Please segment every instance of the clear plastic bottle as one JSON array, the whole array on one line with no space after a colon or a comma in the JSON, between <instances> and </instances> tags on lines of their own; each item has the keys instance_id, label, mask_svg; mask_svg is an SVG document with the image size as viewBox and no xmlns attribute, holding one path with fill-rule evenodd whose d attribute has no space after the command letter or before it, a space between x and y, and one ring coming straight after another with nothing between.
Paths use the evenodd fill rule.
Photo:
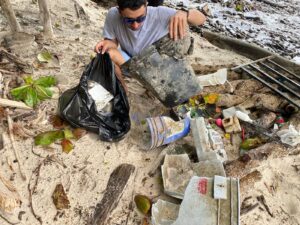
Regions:
<instances>
[{"instance_id":1,"label":"clear plastic bottle","mask_svg":"<svg viewBox=\"0 0 300 225\"><path fill-rule=\"evenodd\" d=\"M149 150L160 146L168 144L177 140L185 136L189 133L190 127L190 119L186 118L180 121L175 121L169 117L163 116L159 117L155 117L149 118L142 120L138 129L138 140L141 149L145 150Z\"/></svg>"}]
</instances>

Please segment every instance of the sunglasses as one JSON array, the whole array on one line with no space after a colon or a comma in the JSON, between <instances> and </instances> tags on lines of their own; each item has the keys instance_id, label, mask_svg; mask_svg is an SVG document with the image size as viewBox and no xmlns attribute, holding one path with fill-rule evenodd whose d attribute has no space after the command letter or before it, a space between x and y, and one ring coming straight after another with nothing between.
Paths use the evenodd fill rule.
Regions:
<instances>
[{"instance_id":1,"label":"sunglasses","mask_svg":"<svg viewBox=\"0 0 300 225\"><path fill-rule=\"evenodd\" d=\"M140 17L133 19L135 18L131 18L123 17L123 22L127 24L133 24L134 22L141 23L145 21L146 17L146 15L141 16Z\"/></svg>"}]
</instances>

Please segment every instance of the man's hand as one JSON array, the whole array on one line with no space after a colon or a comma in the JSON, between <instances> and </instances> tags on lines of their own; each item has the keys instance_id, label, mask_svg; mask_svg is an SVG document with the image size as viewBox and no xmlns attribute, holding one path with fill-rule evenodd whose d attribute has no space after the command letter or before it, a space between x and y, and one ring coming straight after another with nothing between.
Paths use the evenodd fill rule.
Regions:
<instances>
[{"instance_id":1,"label":"man's hand","mask_svg":"<svg viewBox=\"0 0 300 225\"><path fill-rule=\"evenodd\" d=\"M95 47L95 52L103 54L108 51L108 50L112 48L116 48L118 47L116 41L112 40L103 40L99 42L98 42Z\"/></svg>"},{"instance_id":2,"label":"man's hand","mask_svg":"<svg viewBox=\"0 0 300 225\"><path fill-rule=\"evenodd\" d=\"M177 11L175 15L170 18L169 27L170 38L175 40L175 42L178 38L183 39L183 38L186 34L186 29L188 25L188 13L184 11L179 11L181 10Z\"/></svg>"}]
</instances>

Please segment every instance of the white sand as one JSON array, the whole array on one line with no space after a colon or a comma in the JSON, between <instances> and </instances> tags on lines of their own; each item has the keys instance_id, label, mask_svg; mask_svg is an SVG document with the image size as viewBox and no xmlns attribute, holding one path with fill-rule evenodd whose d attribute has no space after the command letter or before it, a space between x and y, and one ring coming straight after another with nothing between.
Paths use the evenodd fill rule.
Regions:
<instances>
[{"instance_id":1,"label":"white sand","mask_svg":"<svg viewBox=\"0 0 300 225\"><path fill-rule=\"evenodd\" d=\"M135 173L131 178L123 195L107 224L140 224L142 216L128 208L135 194L143 194L156 199L161 193L162 189L159 175L150 179L147 174L160 150L146 152L140 151L136 143L133 124L133 131L123 140L117 143L108 143L100 141L95 134L90 133L75 143L75 149L69 154L62 153L60 145L53 145L52 152L33 146L33 139L19 140L17 145L28 181L22 181L17 164L12 162L15 160L11 146L7 145L0 155L1 172L6 178L11 179L21 195L22 205L11 217L17 218L19 210L25 212L19 224L30 225L35 225L39 224L31 212L29 205L29 196L27 186L33 171L43 159L33 154L32 150L44 157L53 153L66 164L67 169L54 162L41 167L37 190L33 197L33 206L36 214L42 218L43 224L60 225L86 225L88 217L93 214L96 205L101 199L111 172L121 163L129 163L135 166ZM93 47L101 37L101 31L103 26L106 10L87 0L80 1L90 18L89 22L77 19L72 0L59 1L54 0L50 2L53 24L59 27L54 29L56 38L44 47L59 56L61 70L45 69L36 69L33 75L55 75L59 81L59 88L63 91L77 84L84 68L93 53ZM277 191L271 195L261 182L257 183L251 193L241 193L245 196L264 193L268 203L274 213L275 218L269 218L266 213L256 210L242 217L242 224L299 224L299 211L296 206L300 204L299 193L299 176L290 165L295 162L296 156L282 159L275 159L262 164L261 168L264 180L269 185L276 181L278 185ZM190 62L200 64L204 69L216 66L223 67L230 65L244 63L246 59L228 51L217 49L196 35L195 50ZM130 93L131 113L140 113L141 117L162 114L165 109L155 100L131 94ZM51 197L55 187L58 183L62 183L70 200L71 208L63 211L54 221L57 212ZM23 21L30 21L38 18L38 6L27 0L13 0L13 5L17 12L23 14ZM31 130L52 130L51 125L45 119L56 111L57 103L56 98L42 103L39 108L45 110L45 116L40 122L31 124ZM32 46L32 52L25 52L20 49L17 53L28 61L33 62L41 46ZM30 23L28 26L23 26L24 30L32 33L41 30L41 26ZM1 30L2 34L8 30L8 25ZM0 218L0 225L8 224ZM0 14L0 21L3 25L4 18ZM283 210L292 216L287 218ZM75 24L80 24L80 28L75 28ZM12 163L12 170L8 167ZM279 207L283 208L281 213Z\"/></svg>"}]
</instances>

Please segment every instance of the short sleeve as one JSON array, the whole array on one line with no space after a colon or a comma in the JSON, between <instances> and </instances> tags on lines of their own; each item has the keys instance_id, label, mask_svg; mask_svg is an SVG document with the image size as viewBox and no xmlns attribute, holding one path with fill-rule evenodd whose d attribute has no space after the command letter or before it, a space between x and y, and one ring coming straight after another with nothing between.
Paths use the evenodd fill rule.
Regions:
<instances>
[{"instance_id":1,"label":"short sleeve","mask_svg":"<svg viewBox=\"0 0 300 225\"><path fill-rule=\"evenodd\" d=\"M163 6L158 6L160 7L157 7L158 12L158 16L160 19L161 24L165 27L169 27L168 26L170 20L170 16L171 17L176 14L176 9L171 8Z\"/></svg>"},{"instance_id":2,"label":"short sleeve","mask_svg":"<svg viewBox=\"0 0 300 225\"><path fill-rule=\"evenodd\" d=\"M115 26L114 21L115 23L118 11L117 8L114 7L109 10L107 15L105 21L103 32L103 36L105 39L109 39L113 40L116 39L116 36L114 28Z\"/></svg>"}]
</instances>

